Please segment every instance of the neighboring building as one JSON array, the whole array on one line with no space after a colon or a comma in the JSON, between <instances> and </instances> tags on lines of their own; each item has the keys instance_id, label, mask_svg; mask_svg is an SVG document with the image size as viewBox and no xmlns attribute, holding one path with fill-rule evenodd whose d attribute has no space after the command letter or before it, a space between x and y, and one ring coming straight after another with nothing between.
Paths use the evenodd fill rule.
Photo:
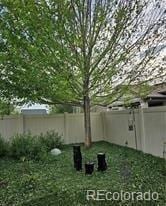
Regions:
<instances>
[{"instance_id":1,"label":"neighboring building","mask_svg":"<svg viewBox=\"0 0 166 206\"><path fill-rule=\"evenodd\" d=\"M100 112L109 111L109 108L103 106L99 106L98 105L91 107L91 112Z\"/></svg>"},{"instance_id":2,"label":"neighboring building","mask_svg":"<svg viewBox=\"0 0 166 206\"><path fill-rule=\"evenodd\" d=\"M47 110L45 109L21 109L21 113L25 115L40 115L47 114Z\"/></svg>"},{"instance_id":3,"label":"neighboring building","mask_svg":"<svg viewBox=\"0 0 166 206\"><path fill-rule=\"evenodd\" d=\"M146 103L147 101L148 107L159 106L166 106L166 91L165 89L165 93L164 95L161 91L157 92L154 92L148 95L144 100Z\"/></svg>"},{"instance_id":4,"label":"neighboring building","mask_svg":"<svg viewBox=\"0 0 166 206\"><path fill-rule=\"evenodd\" d=\"M141 107L145 108L149 107L160 106L166 106L166 84L165 82L163 83L157 84L150 87L149 94L143 97L139 97L139 93L133 91L132 97L133 96L127 103L127 105L125 101L124 102L124 97L121 98L120 101L117 101L107 106L109 109L114 110L119 110L123 109L127 107L135 107L133 108ZM131 92L132 94L132 89ZM135 88L134 89L135 91Z\"/></svg>"}]
</instances>

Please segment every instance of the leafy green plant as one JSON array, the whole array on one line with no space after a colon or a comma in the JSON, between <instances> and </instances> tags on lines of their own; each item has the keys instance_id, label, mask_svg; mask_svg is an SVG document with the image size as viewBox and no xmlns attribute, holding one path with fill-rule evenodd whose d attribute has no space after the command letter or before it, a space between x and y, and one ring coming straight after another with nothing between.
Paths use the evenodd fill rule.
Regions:
<instances>
[{"instance_id":1,"label":"leafy green plant","mask_svg":"<svg viewBox=\"0 0 166 206\"><path fill-rule=\"evenodd\" d=\"M31 136L29 134L27 135L18 134L11 139L10 150L10 155L15 158L21 158L25 156L27 156L28 153L30 149L30 145L31 146L33 145Z\"/></svg>"},{"instance_id":2,"label":"leafy green plant","mask_svg":"<svg viewBox=\"0 0 166 206\"><path fill-rule=\"evenodd\" d=\"M8 143L4 140L2 136L0 134L0 157L3 156L5 156L8 150Z\"/></svg>"},{"instance_id":3,"label":"leafy green plant","mask_svg":"<svg viewBox=\"0 0 166 206\"><path fill-rule=\"evenodd\" d=\"M56 132L52 130L50 131L48 131L44 134L42 134L38 137L40 142L41 142L41 144L46 146L47 150L48 151L49 151L54 148L62 148L63 142L62 137Z\"/></svg>"},{"instance_id":4,"label":"leafy green plant","mask_svg":"<svg viewBox=\"0 0 166 206\"><path fill-rule=\"evenodd\" d=\"M27 134L18 134L11 139L10 148L10 155L15 158L18 159L22 158L23 157L27 157L27 158L36 160L40 159L41 155L46 151L46 148L42 145L40 141L39 142L37 136L33 136L29 133Z\"/></svg>"},{"instance_id":5,"label":"leafy green plant","mask_svg":"<svg viewBox=\"0 0 166 206\"><path fill-rule=\"evenodd\" d=\"M30 133L26 134L18 134L11 138L10 145L10 156L14 158L19 159L24 157L29 159L38 160L45 160L47 157L47 153L52 149L56 147L57 148L61 148L63 143L61 136L57 133L53 131L49 131L45 134L41 134L38 136L34 136Z\"/></svg>"}]
</instances>

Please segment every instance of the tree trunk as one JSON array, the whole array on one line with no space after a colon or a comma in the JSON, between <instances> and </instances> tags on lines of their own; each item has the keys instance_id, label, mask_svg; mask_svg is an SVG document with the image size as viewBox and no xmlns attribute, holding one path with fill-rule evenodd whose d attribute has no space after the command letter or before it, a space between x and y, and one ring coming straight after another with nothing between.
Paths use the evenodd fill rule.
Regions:
<instances>
[{"instance_id":1,"label":"tree trunk","mask_svg":"<svg viewBox=\"0 0 166 206\"><path fill-rule=\"evenodd\" d=\"M90 101L89 96L84 96L84 119L85 135L85 147L88 148L91 146L92 139L91 136L91 128L90 113Z\"/></svg>"}]
</instances>

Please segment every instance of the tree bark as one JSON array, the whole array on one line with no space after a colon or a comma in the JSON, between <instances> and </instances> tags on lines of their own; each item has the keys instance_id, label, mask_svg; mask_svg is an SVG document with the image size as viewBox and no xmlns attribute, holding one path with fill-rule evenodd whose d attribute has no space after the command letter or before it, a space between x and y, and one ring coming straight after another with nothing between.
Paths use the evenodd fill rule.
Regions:
<instances>
[{"instance_id":1,"label":"tree bark","mask_svg":"<svg viewBox=\"0 0 166 206\"><path fill-rule=\"evenodd\" d=\"M84 119L85 135L85 147L88 148L90 147L92 142L91 131L91 122L90 118L91 120L90 115L90 100L88 95L86 96L84 96Z\"/></svg>"}]
</instances>

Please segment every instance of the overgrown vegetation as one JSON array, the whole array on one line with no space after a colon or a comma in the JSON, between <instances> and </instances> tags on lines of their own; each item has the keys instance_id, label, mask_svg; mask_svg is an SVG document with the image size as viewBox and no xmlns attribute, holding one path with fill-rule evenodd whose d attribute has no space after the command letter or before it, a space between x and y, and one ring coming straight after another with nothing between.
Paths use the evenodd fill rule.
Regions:
<instances>
[{"instance_id":1,"label":"overgrown vegetation","mask_svg":"<svg viewBox=\"0 0 166 206\"><path fill-rule=\"evenodd\" d=\"M46 146L47 150L48 151L56 147L57 148L61 148L63 143L62 138L60 135L52 130L53 131L47 131L46 134L40 134L42 135L38 136L38 140L41 144Z\"/></svg>"},{"instance_id":2,"label":"overgrown vegetation","mask_svg":"<svg viewBox=\"0 0 166 206\"><path fill-rule=\"evenodd\" d=\"M0 157L3 156L5 156L7 152L8 148L8 146L7 142L3 139L1 135L0 136Z\"/></svg>"},{"instance_id":3,"label":"overgrown vegetation","mask_svg":"<svg viewBox=\"0 0 166 206\"><path fill-rule=\"evenodd\" d=\"M26 134L18 134L11 138L9 142L7 144L1 136L0 139L0 156L5 155L7 155L16 159L19 159L24 157L28 159L37 160L39 160L45 157L50 150L54 148L61 148L63 143L61 136L57 133L53 131L49 131L45 134L35 135L37 136L35 136L30 133ZM8 154L7 152L8 150Z\"/></svg>"},{"instance_id":4,"label":"overgrown vegetation","mask_svg":"<svg viewBox=\"0 0 166 206\"><path fill-rule=\"evenodd\" d=\"M91 176L85 176L84 171L80 172L76 172L73 167L72 152L72 145L64 146L63 153L59 156L55 157L51 160L48 156L44 161L35 161L23 159L19 160L10 159L6 158L0 159L0 205L7 206L15 205L16 206L64 206L107 205L129 205L127 206L136 205L146 206L157 205L164 205L166 199L165 194L165 177L163 174L163 159L158 158L151 155L144 154L135 150L126 147L122 147L103 142L99 142L92 145L91 149L86 149L82 146L83 161L90 160L95 161L95 173ZM86 190L93 190L91 189L100 190L105 190L113 192L122 190L130 192L135 191L140 191L144 192L149 190L153 192L155 191L159 193L159 201L144 201L132 202L128 201L124 202L99 201L86 201ZM96 163L96 156L98 152L105 152L106 154L108 165L108 169L105 173L97 172Z\"/></svg>"},{"instance_id":5,"label":"overgrown vegetation","mask_svg":"<svg viewBox=\"0 0 166 206\"><path fill-rule=\"evenodd\" d=\"M16 135L16 136L12 138L10 146L10 153L11 157L17 158L18 159L22 157L26 157L30 159L39 159L41 154L45 152L46 151L44 143L43 146L38 139L37 137L33 136L30 134L22 134L20 135Z\"/></svg>"}]
</instances>

